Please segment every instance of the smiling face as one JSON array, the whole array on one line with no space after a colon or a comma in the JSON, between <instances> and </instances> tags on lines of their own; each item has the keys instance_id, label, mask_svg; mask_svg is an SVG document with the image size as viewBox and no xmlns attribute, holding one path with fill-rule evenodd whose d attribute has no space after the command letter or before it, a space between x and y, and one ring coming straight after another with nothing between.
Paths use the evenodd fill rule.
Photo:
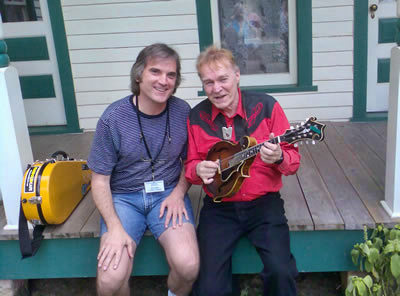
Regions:
<instances>
[{"instance_id":1,"label":"smiling face","mask_svg":"<svg viewBox=\"0 0 400 296\"><path fill-rule=\"evenodd\" d=\"M222 60L217 62L202 65L199 70L199 75L202 81L204 89L209 99L213 105L224 112L229 117L236 113L239 100L238 87L240 79L240 70L227 61Z\"/></svg>"},{"instance_id":2,"label":"smiling face","mask_svg":"<svg viewBox=\"0 0 400 296\"><path fill-rule=\"evenodd\" d=\"M164 110L168 99L172 95L176 85L177 75L177 70L176 61L171 58L150 58L148 61L144 69L139 82L140 91L139 98L139 110L150 115L158 114Z\"/></svg>"}]
</instances>

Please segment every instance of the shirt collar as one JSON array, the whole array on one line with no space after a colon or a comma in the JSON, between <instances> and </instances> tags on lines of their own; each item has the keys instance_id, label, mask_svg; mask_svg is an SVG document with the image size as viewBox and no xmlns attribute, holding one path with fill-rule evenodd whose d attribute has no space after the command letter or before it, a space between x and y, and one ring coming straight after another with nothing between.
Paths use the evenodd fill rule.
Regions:
<instances>
[{"instance_id":1,"label":"shirt collar","mask_svg":"<svg viewBox=\"0 0 400 296\"><path fill-rule=\"evenodd\" d=\"M231 118L233 118L238 115L242 117L242 118L246 118L245 117L242 106L242 100L241 91L239 87L237 90L238 91L239 99L239 100L236 112ZM212 112L211 117L212 115L212 121L216 120L215 119L218 115L220 113L225 117L227 117L221 110L217 108L212 104Z\"/></svg>"}]
</instances>

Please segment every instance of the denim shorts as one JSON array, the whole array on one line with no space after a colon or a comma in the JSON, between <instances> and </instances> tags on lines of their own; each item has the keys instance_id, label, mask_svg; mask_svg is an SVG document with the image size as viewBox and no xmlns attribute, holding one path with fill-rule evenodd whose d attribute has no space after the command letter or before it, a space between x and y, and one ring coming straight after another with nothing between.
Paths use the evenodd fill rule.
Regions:
<instances>
[{"instance_id":1,"label":"denim shorts","mask_svg":"<svg viewBox=\"0 0 400 296\"><path fill-rule=\"evenodd\" d=\"M168 209L165 210L163 217L159 218L160 212L161 204L172 191L175 187L168 187L164 192L151 193L147 193L143 190L137 192L127 193L117 193L113 194L113 204L116 212L126 232L130 235L137 245L140 243L141 239L147 228L152 232L156 239L166 230L164 223L166 218ZM188 195L186 194L184 199L185 207L189 217L187 220L184 214L183 216L182 223L190 223L194 225L194 217L190 199ZM102 235L107 231L106 224L101 216L100 225L100 234ZM172 227L172 217L168 226L168 227Z\"/></svg>"}]
</instances>

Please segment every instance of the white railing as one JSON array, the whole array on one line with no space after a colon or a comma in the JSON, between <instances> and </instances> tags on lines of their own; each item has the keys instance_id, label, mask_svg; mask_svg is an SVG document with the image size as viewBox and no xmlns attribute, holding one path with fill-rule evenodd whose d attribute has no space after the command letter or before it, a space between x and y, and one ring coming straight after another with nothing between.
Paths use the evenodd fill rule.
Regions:
<instances>
[{"instance_id":1,"label":"white railing","mask_svg":"<svg viewBox=\"0 0 400 296\"><path fill-rule=\"evenodd\" d=\"M385 182L385 200L380 202L388 214L393 218L400 217L400 106L399 102L400 96L400 44L397 44L397 47L392 48L391 52L390 73L389 102L388 108L387 135L386 171ZM397 17L400 17L400 0L397 0ZM399 42L399 34L395 40Z\"/></svg>"},{"instance_id":2,"label":"white railing","mask_svg":"<svg viewBox=\"0 0 400 296\"><path fill-rule=\"evenodd\" d=\"M21 91L19 79L17 70L13 67L8 65L7 49L3 40L4 36L2 20L0 15L0 186L7 223L4 229L17 229L19 213L21 189L21 184L24 172L28 164L32 163L33 159L31 146Z\"/></svg>"}]
</instances>

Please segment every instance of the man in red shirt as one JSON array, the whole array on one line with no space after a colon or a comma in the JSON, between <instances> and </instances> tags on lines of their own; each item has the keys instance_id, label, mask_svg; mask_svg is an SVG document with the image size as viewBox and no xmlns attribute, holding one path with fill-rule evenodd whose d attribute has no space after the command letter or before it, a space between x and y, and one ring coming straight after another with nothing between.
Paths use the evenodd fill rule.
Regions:
<instances>
[{"instance_id":1,"label":"man in red shirt","mask_svg":"<svg viewBox=\"0 0 400 296\"><path fill-rule=\"evenodd\" d=\"M279 103L271 96L261 93L242 91L239 87L240 71L230 51L212 46L201 53L197 61L197 70L208 98L191 110L188 120L188 156L185 163L186 177L189 182L195 184L202 184L207 195L201 213L197 231L201 260L200 274L193 291L195 296L209 296L236 295L232 287L231 257L237 242L243 236L247 236L258 252L265 267L261 273L264 284L264 295L273 296L296 296L296 282L297 270L295 260L290 251L289 231L284 211L284 204L279 192L282 186L282 174L290 175L296 172L300 164L300 156L296 147L286 143L273 143L267 141L284 133L289 127L289 123ZM262 144L249 169L244 166L239 172L246 177L240 187L230 179L233 175L222 171L227 161L223 152L216 150L217 158L207 158L208 151L217 143L223 140L244 144L241 140L245 136L249 136ZM225 189L231 187L241 188L236 192ZM228 195L219 196L218 192L224 192Z\"/></svg>"}]
</instances>

